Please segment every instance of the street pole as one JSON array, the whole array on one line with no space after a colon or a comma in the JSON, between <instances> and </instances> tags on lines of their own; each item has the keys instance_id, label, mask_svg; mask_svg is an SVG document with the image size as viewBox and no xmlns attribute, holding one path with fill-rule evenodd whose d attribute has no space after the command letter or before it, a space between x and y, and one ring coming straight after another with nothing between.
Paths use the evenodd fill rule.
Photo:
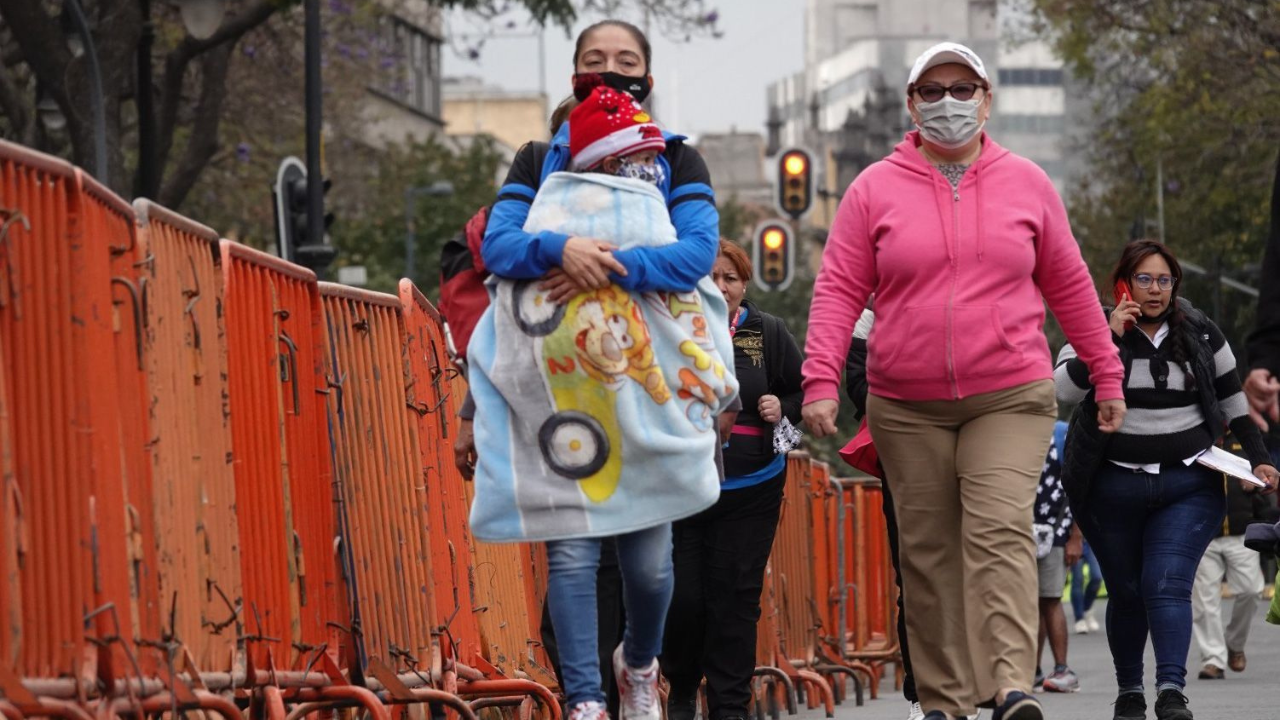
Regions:
<instances>
[{"instance_id":1,"label":"street pole","mask_svg":"<svg viewBox=\"0 0 1280 720\"><path fill-rule=\"evenodd\" d=\"M138 163L137 180L134 190L135 196L155 199L158 194L158 183L156 163L156 123L153 98L151 54L155 35L151 15L151 0L140 0L142 21L141 33L137 50L137 65Z\"/></svg>"},{"instance_id":2,"label":"street pole","mask_svg":"<svg viewBox=\"0 0 1280 720\"><path fill-rule=\"evenodd\" d=\"M94 123L94 159L93 174L95 178L104 183L109 184L106 142L105 134L106 130L104 99L101 71L96 49L88 23L78 0L63 0L81 38L88 65L88 78L90 86L91 109Z\"/></svg>"},{"instance_id":3,"label":"street pole","mask_svg":"<svg viewBox=\"0 0 1280 720\"><path fill-rule=\"evenodd\" d=\"M307 196L306 237L296 250L298 262L312 270L321 281L327 277L327 269L336 255L336 250L325 242L323 176L321 164L321 134L322 122L320 0L305 0L305 119L307 177L306 182Z\"/></svg>"}]
</instances>

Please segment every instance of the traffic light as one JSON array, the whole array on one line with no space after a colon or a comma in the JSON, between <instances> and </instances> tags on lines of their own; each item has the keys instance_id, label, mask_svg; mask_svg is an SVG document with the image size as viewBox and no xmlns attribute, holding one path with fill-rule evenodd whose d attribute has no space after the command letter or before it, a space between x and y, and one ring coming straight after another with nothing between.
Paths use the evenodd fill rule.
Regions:
<instances>
[{"instance_id":1,"label":"traffic light","mask_svg":"<svg viewBox=\"0 0 1280 720\"><path fill-rule=\"evenodd\" d=\"M782 153L779 157L778 188L779 192L779 210L797 220L808 211L812 203L813 191L813 171L811 157L805 150L794 148Z\"/></svg>"},{"instance_id":2,"label":"traffic light","mask_svg":"<svg viewBox=\"0 0 1280 720\"><path fill-rule=\"evenodd\" d=\"M302 161L295 157L287 157L280 165L275 186L273 190L278 247L280 257L292 262L297 262L299 249L310 244L307 227L307 170ZM323 218L323 226L320 237L321 243L334 219L333 212L326 212ZM322 187L325 194L331 186L331 180L324 177Z\"/></svg>"},{"instance_id":3,"label":"traffic light","mask_svg":"<svg viewBox=\"0 0 1280 720\"><path fill-rule=\"evenodd\" d=\"M761 223L756 229L753 251L753 263L756 270L754 274L758 286L767 291L786 289L792 282L794 271L794 246L791 229L785 221L777 220L768 220Z\"/></svg>"}]
</instances>

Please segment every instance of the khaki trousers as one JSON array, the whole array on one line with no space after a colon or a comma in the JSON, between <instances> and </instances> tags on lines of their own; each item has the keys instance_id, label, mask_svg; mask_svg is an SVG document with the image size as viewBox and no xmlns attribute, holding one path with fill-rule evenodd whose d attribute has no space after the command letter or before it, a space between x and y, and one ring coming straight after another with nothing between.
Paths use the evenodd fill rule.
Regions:
<instances>
[{"instance_id":1,"label":"khaki trousers","mask_svg":"<svg viewBox=\"0 0 1280 720\"><path fill-rule=\"evenodd\" d=\"M1193 623L1193 636L1200 649L1202 664L1226 669L1228 665L1228 651L1243 652L1264 584L1259 554L1245 547L1241 534L1215 538L1210 544L1198 567L1192 593ZM1222 614L1222 584L1224 577L1234 596L1231 617L1224 630Z\"/></svg>"},{"instance_id":2,"label":"khaki trousers","mask_svg":"<svg viewBox=\"0 0 1280 720\"><path fill-rule=\"evenodd\" d=\"M867 413L869 426L893 496L899 524L904 602L913 667L920 701L926 711L941 710L954 716L974 714L977 705L990 702L1002 687L1031 692L1038 626L1037 567L1031 528L1032 508L1057 413L1054 384L1047 380L954 401L907 402L869 395Z\"/></svg>"}]
</instances>

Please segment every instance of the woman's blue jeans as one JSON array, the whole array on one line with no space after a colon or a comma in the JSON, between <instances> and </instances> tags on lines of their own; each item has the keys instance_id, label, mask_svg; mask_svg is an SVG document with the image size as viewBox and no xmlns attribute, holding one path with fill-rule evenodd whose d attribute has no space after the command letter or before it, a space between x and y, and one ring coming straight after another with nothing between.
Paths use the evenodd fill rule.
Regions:
<instances>
[{"instance_id":1,"label":"woman's blue jeans","mask_svg":"<svg viewBox=\"0 0 1280 720\"><path fill-rule=\"evenodd\" d=\"M1076 519L1095 552L1107 584L1109 600L1106 617L1108 640L1120 689L1139 688L1143 685L1143 655L1149 633L1156 658L1156 684L1184 687L1192 624L1191 594L1197 567L1210 541L1221 531L1226 505L1222 476L1196 464L1164 466L1159 474L1145 474L1108 463L1104 463L1090 490L1088 505Z\"/></svg>"},{"instance_id":2,"label":"woman's blue jeans","mask_svg":"<svg viewBox=\"0 0 1280 720\"><path fill-rule=\"evenodd\" d=\"M549 562L548 603L559 651L563 687L569 707L587 701L605 702L599 665L596 586L601 546L599 537L546 542ZM666 617L674 584L671 525L667 524L616 537L619 569L622 577L626 624L623 646L626 664L635 668L648 668L661 650Z\"/></svg>"},{"instance_id":3,"label":"woman's blue jeans","mask_svg":"<svg viewBox=\"0 0 1280 720\"><path fill-rule=\"evenodd\" d=\"M1090 611L1096 599L1103 581L1102 574L1097 560L1090 544L1086 541L1083 545L1083 553L1081 559L1071 568L1071 579L1070 596L1075 620L1079 621ZM1086 585L1084 577L1084 570L1087 565L1089 572L1089 578Z\"/></svg>"}]
</instances>

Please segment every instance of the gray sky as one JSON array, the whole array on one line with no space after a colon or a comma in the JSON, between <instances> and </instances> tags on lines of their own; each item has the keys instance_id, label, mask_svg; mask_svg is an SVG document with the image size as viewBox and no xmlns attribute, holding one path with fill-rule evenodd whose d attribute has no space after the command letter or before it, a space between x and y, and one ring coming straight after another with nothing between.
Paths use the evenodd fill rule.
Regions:
<instances>
[{"instance_id":1,"label":"gray sky","mask_svg":"<svg viewBox=\"0 0 1280 720\"><path fill-rule=\"evenodd\" d=\"M718 10L723 37L695 36L688 42L675 42L661 35L655 23L649 35L654 47L655 115L669 129L691 135L737 129L763 132L766 112L764 89L771 82L803 69L803 0L713 0L707 4ZM478 75L488 83L512 90L538 90L538 39L528 35L531 25L526 14L512 14L513 28L502 31L507 34L527 34L522 37L499 37L488 40L478 61L471 61L446 47L443 54L443 71L446 76ZM569 94L573 43L560 28L548 28L545 37L547 91L553 104ZM447 14L446 34L465 34L477 31L474 21L455 11ZM585 17L574 27L574 36L582 28L600 17Z\"/></svg>"}]
</instances>

